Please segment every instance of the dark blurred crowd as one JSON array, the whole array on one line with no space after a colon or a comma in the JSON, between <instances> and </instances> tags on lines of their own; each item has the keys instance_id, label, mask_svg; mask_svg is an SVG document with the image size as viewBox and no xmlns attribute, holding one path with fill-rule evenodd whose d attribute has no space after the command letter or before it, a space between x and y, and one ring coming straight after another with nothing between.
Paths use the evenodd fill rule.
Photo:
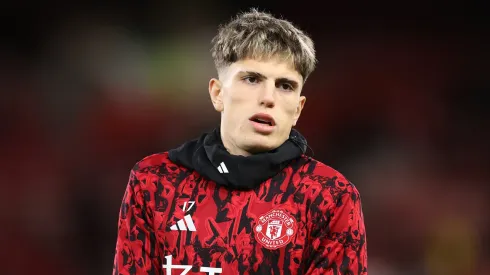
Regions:
<instances>
[{"instance_id":1,"label":"dark blurred crowd","mask_svg":"<svg viewBox=\"0 0 490 275\"><path fill-rule=\"evenodd\" d=\"M215 73L209 51L210 41L220 20L228 20L238 9L230 5L221 13L186 13L185 20L175 21L175 29L169 29L167 20L158 27L157 11L136 9L118 17L111 13L84 13L60 19L49 28L34 29L36 46L19 50L8 46L1 48L0 111L3 119L0 125L0 219L2 227L0 237L2 265L0 274L111 274L119 208L131 167L146 155L168 150L219 125L219 115L213 111L207 95L207 82ZM375 275L435 274L456 275L490 274L490 237L489 110L488 39L476 29L460 24L458 28L439 26L428 31L421 22L417 28L402 24L400 28L386 29L390 22L365 28L361 20L349 26L349 18L330 20L327 27L318 24L323 19L292 13L288 9L268 8L272 12L280 12L310 33L317 46L318 68L307 81L304 92L308 100L297 129L306 136L316 158L338 170L353 182L361 193L368 237L369 273ZM151 31L141 26L156 25ZM165 7L159 7L165 17Z\"/></svg>"}]
</instances>

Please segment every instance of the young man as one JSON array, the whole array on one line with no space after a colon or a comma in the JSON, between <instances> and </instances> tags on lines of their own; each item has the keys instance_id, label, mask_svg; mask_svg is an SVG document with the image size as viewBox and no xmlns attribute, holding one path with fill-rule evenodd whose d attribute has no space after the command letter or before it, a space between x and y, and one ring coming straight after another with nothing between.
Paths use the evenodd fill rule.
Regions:
<instances>
[{"instance_id":1,"label":"young man","mask_svg":"<svg viewBox=\"0 0 490 275\"><path fill-rule=\"evenodd\" d=\"M314 69L316 61L313 43L309 37L290 23L252 9L220 28L213 42L212 52L219 78L209 80L209 92L214 108L222 114L220 127L176 149L146 157L135 165L131 173L120 211L117 244L112 274L367 274L366 236L359 192L343 175L328 166L305 155L307 140L294 128L299 118L306 99L301 93L305 80Z\"/></svg>"}]
</instances>

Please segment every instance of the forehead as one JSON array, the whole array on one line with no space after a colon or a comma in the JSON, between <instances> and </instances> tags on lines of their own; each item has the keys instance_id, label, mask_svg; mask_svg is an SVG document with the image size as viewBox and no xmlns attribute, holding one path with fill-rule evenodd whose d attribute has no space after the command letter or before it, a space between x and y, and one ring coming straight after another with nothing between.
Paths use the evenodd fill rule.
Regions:
<instances>
[{"instance_id":1,"label":"forehead","mask_svg":"<svg viewBox=\"0 0 490 275\"><path fill-rule=\"evenodd\" d=\"M302 76L296 70L291 62L285 61L278 59L256 60L258 59L244 59L233 63L229 67L229 72L231 76L241 73L246 72L256 72L261 74L269 78L285 78L293 80L299 83L302 83Z\"/></svg>"}]
</instances>

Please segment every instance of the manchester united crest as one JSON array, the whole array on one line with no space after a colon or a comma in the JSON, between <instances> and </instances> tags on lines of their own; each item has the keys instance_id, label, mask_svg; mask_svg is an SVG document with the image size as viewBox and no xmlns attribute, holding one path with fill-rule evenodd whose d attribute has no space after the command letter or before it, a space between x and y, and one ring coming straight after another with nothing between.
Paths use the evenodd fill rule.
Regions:
<instances>
[{"instance_id":1,"label":"manchester united crest","mask_svg":"<svg viewBox=\"0 0 490 275\"><path fill-rule=\"evenodd\" d=\"M296 222L294 218L287 214L284 210L280 209L276 209L268 212L264 214L259 217L257 225L255 227L255 231L256 239L265 247L269 249L276 249L284 246L288 244L291 240L296 231Z\"/></svg>"}]
</instances>

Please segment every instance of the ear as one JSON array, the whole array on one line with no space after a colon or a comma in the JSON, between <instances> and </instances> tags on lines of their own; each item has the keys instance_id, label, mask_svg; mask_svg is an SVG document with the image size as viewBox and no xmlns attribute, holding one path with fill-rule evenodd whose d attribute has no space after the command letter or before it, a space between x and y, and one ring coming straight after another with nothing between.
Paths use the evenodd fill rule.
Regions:
<instances>
[{"instance_id":1,"label":"ear","mask_svg":"<svg viewBox=\"0 0 490 275\"><path fill-rule=\"evenodd\" d=\"M304 107L304 105L306 101L306 97L304 96L300 96L300 97L297 108L296 109L295 113L293 117L293 126L296 126L298 120Z\"/></svg>"},{"instance_id":2,"label":"ear","mask_svg":"<svg viewBox=\"0 0 490 275\"><path fill-rule=\"evenodd\" d=\"M219 79L213 78L212 78L209 83L209 88L208 88L211 100L214 107L216 111L221 112L223 111L224 107L223 108L222 93L222 84Z\"/></svg>"}]
</instances>

